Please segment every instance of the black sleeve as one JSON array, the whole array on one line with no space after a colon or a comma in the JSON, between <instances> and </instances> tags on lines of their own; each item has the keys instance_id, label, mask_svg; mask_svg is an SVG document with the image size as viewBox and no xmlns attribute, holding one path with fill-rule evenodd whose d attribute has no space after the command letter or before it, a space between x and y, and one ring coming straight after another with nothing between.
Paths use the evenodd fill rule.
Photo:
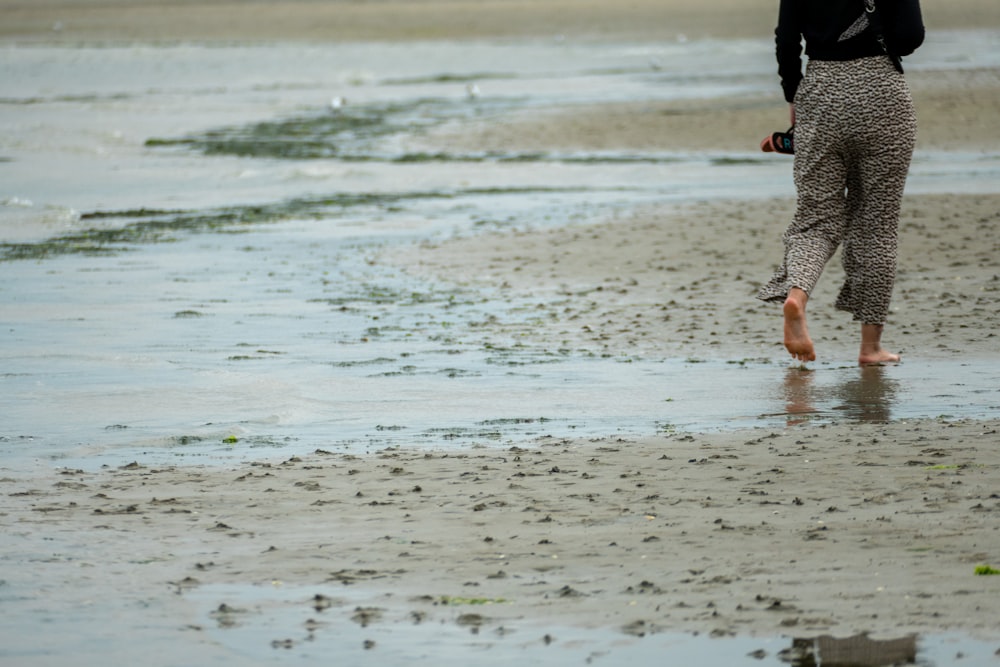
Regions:
<instances>
[{"instance_id":1,"label":"black sleeve","mask_svg":"<svg viewBox=\"0 0 1000 667\"><path fill-rule=\"evenodd\" d=\"M894 3L886 3L888 11L883 27L887 43L891 52L899 56L907 56L911 54L923 43L925 32L919 0L898 0Z\"/></svg>"},{"instance_id":2,"label":"black sleeve","mask_svg":"<svg viewBox=\"0 0 1000 667\"><path fill-rule=\"evenodd\" d=\"M776 55L778 66L778 72L786 101L792 104L797 89L802 77L802 29L799 23L799 19L794 0L781 0L779 11L778 25L775 31Z\"/></svg>"}]
</instances>

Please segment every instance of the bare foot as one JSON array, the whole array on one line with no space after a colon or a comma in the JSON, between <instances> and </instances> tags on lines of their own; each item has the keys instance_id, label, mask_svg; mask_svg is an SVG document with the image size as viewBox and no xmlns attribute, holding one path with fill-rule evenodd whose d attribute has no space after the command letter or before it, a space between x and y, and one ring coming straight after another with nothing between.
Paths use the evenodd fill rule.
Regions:
<instances>
[{"instance_id":1,"label":"bare foot","mask_svg":"<svg viewBox=\"0 0 1000 667\"><path fill-rule=\"evenodd\" d=\"M861 343L858 361L860 365L875 365L889 363L899 363L900 355L885 350L881 345L882 325L862 324L861 329Z\"/></svg>"},{"instance_id":2,"label":"bare foot","mask_svg":"<svg viewBox=\"0 0 1000 667\"><path fill-rule=\"evenodd\" d=\"M783 306L784 320L784 343L791 356L800 361L812 361L816 359L813 342L809 336L805 314L806 296L805 292L797 288L792 288Z\"/></svg>"},{"instance_id":3,"label":"bare foot","mask_svg":"<svg viewBox=\"0 0 1000 667\"><path fill-rule=\"evenodd\" d=\"M873 348L872 346L863 344L858 359L859 365L878 365L888 363L898 363L901 358L899 354L889 352L877 344Z\"/></svg>"}]
</instances>

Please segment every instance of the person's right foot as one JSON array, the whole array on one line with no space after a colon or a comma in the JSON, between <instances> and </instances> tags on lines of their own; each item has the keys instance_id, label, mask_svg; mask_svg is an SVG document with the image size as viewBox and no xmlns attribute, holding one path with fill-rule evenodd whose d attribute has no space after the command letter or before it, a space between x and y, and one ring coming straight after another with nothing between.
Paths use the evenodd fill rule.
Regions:
<instances>
[{"instance_id":1,"label":"person's right foot","mask_svg":"<svg viewBox=\"0 0 1000 667\"><path fill-rule=\"evenodd\" d=\"M793 358L803 362L814 361L816 357L813 343L808 332L805 313L805 305L791 295L786 300L783 307L784 317L784 345Z\"/></svg>"}]
</instances>

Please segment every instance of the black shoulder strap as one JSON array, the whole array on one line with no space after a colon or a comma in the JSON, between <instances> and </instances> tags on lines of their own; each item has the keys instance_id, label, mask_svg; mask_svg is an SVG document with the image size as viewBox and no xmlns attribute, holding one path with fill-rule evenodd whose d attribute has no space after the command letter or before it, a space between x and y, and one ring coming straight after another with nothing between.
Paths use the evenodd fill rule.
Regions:
<instances>
[{"instance_id":1,"label":"black shoulder strap","mask_svg":"<svg viewBox=\"0 0 1000 667\"><path fill-rule=\"evenodd\" d=\"M868 15L870 26L877 40L884 52L890 59L898 72L903 73L901 59L896 55L890 51L884 36L883 26L881 16L876 5L875 0L865 0L865 8Z\"/></svg>"}]
</instances>

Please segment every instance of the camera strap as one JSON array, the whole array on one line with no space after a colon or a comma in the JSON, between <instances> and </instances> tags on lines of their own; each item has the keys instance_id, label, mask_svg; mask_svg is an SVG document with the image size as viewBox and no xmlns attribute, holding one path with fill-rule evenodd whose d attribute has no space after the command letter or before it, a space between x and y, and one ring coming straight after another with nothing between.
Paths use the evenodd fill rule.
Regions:
<instances>
[{"instance_id":1,"label":"camera strap","mask_svg":"<svg viewBox=\"0 0 1000 667\"><path fill-rule=\"evenodd\" d=\"M870 27L883 51L891 60L895 68L899 73L903 73L902 63L900 58L890 51L884 36L882 19L877 7L875 0L864 0L865 4L865 10L868 16Z\"/></svg>"}]
</instances>

